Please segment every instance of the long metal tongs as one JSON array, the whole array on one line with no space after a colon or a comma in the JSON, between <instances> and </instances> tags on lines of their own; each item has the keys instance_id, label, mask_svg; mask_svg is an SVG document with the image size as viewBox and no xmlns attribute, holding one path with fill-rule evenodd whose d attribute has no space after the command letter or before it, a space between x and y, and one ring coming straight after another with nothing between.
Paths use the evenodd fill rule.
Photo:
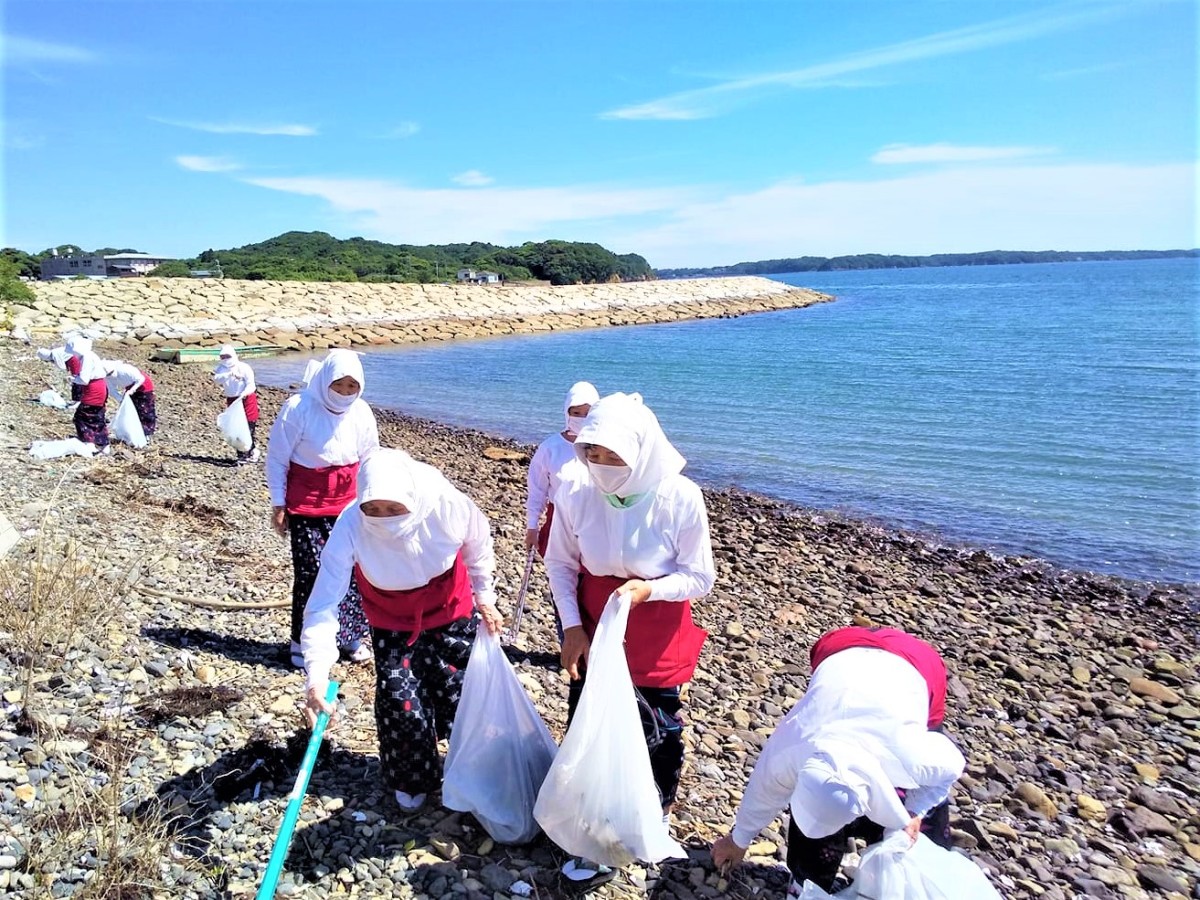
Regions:
<instances>
[{"instance_id":1,"label":"long metal tongs","mask_svg":"<svg viewBox=\"0 0 1200 900\"><path fill-rule=\"evenodd\" d=\"M521 584L516 602L511 625L503 637L503 643L510 644L514 642L519 634L528 590L534 563L536 548L529 548Z\"/></svg>"}]
</instances>

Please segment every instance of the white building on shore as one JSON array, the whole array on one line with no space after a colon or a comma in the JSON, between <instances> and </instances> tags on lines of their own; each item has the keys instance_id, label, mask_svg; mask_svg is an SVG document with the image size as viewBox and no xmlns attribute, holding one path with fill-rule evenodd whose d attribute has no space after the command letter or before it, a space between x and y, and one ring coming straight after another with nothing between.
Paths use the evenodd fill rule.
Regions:
<instances>
[{"instance_id":1,"label":"white building on shore","mask_svg":"<svg viewBox=\"0 0 1200 900\"><path fill-rule=\"evenodd\" d=\"M61 255L56 254L41 261L40 276L42 280L50 280L83 276L95 278L144 276L160 264L174 259L138 253L123 253L100 256L95 254Z\"/></svg>"}]
</instances>

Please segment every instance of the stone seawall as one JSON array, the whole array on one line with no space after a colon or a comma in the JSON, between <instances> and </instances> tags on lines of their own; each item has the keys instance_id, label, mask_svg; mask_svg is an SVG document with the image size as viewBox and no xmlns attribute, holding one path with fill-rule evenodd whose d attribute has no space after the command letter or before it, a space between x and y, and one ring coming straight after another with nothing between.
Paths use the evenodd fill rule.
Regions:
<instances>
[{"instance_id":1,"label":"stone seawall","mask_svg":"<svg viewBox=\"0 0 1200 900\"><path fill-rule=\"evenodd\" d=\"M32 307L11 309L13 324L44 343L70 330L85 330L98 339L155 347L209 345L228 342L245 344L270 343L292 350L351 345L375 345L744 315L748 313L802 307L834 298L757 276L569 286L528 285L500 286L161 279L147 278L100 281L65 281L36 284L37 299Z\"/></svg>"}]
</instances>

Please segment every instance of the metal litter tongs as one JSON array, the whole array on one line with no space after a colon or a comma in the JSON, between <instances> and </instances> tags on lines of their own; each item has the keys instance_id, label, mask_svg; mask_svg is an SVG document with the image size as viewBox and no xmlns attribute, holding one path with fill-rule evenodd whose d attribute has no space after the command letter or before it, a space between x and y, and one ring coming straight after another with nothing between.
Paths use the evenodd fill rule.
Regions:
<instances>
[{"instance_id":1,"label":"metal litter tongs","mask_svg":"<svg viewBox=\"0 0 1200 900\"><path fill-rule=\"evenodd\" d=\"M523 616L524 608L535 557L536 548L530 548L528 553L511 625L508 630L504 633L502 643L509 644L514 642L519 634Z\"/></svg>"}]
</instances>

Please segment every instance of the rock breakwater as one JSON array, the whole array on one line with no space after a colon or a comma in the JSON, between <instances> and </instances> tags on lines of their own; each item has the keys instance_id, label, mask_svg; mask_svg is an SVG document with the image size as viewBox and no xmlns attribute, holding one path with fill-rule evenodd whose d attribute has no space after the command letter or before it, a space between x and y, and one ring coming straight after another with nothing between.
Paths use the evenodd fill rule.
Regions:
<instances>
[{"instance_id":1,"label":"rock breakwater","mask_svg":"<svg viewBox=\"0 0 1200 900\"><path fill-rule=\"evenodd\" d=\"M11 310L13 323L43 342L70 330L85 330L103 340L152 347L274 343L287 349L318 349L333 346L381 345L578 328L617 326L724 316L800 307L833 299L826 295L757 276L568 286L530 285L496 286L250 281L152 278L38 283L34 305Z\"/></svg>"}]
</instances>

